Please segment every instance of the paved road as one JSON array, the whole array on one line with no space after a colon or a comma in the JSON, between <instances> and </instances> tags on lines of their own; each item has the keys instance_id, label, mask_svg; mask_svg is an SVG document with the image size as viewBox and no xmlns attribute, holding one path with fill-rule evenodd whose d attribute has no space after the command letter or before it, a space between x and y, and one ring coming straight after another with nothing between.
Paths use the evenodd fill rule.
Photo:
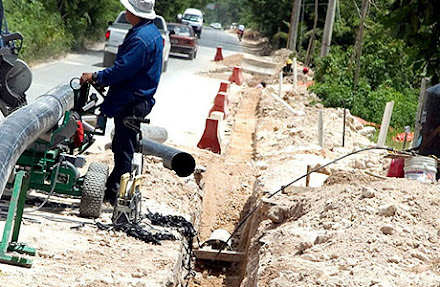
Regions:
<instances>
[{"instance_id":1,"label":"paved road","mask_svg":"<svg viewBox=\"0 0 440 287\"><path fill-rule=\"evenodd\" d=\"M232 34L217 30L208 27L203 30L202 38L199 40L200 46L215 48L218 46L222 46L224 50L239 52L241 52L242 48L239 41L237 37Z\"/></svg>"},{"instance_id":2,"label":"paved road","mask_svg":"<svg viewBox=\"0 0 440 287\"><path fill-rule=\"evenodd\" d=\"M199 72L217 68L217 64L212 61L215 55L216 47L220 45L224 46L224 57L240 50L239 42L234 36L225 32L207 28L203 32L197 58L191 62L186 55L173 54L170 58L167 72L163 74L156 97L157 102L149 117L152 125L160 126L167 129L169 136L169 141L181 145L195 147L204 130L205 121L220 84L220 80L210 78L198 75ZM63 59L33 67L33 83L27 94L30 103L38 97L59 84L68 82L71 78L80 76L82 72L88 71L93 72L103 69L102 65L103 45L99 45L96 49L80 54L71 54ZM111 120L108 128L112 127Z\"/></svg>"}]
</instances>

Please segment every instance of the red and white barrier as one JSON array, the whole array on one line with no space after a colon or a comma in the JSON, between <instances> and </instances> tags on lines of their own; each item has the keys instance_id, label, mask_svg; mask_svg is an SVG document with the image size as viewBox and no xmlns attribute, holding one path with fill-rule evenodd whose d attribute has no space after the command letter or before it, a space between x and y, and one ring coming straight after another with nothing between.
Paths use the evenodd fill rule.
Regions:
<instances>
[{"instance_id":1,"label":"red and white barrier","mask_svg":"<svg viewBox=\"0 0 440 287\"><path fill-rule=\"evenodd\" d=\"M222 92L228 94L229 94L230 87L230 83L228 82L221 82L220 85L219 91L217 92Z\"/></svg>"},{"instance_id":2,"label":"red and white barrier","mask_svg":"<svg viewBox=\"0 0 440 287\"><path fill-rule=\"evenodd\" d=\"M215 98L214 100L214 104L210 111L209 110L209 115L213 114L211 113L214 112L219 112L223 113L223 119L224 119L228 116L229 112L228 105L228 94L223 92L219 92Z\"/></svg>"},{"instance_id":3,"label":"red and white barrier","mask_svg":"<svg viewBox=\"0 0 440 287\"><path fill-rule=\"evenodd\" d=\"M198 144L197 143L197 147L201 149L205 149L213 152L219 154L221 153L220 139L218 134L219 124L220 121L217 119L207 118L204 132Z\"/></svg>"},{"instance_id":4,"label":"red and white barrier","mask_svg":"<svg viewBox=\"0 0 440 287\"><path fill-rule=\"evenodd\" d=\"M222 47L220 45L219 47L218 45L217 50L214 60L214 61L218 62L216 61L222 61L223 59L222 51Z\"/></svg>"},{"instance_id":5,"label":"red and white barrier","mask_svg":"<svg viewBox=\"0 0 440 287\"><path fill-rule=\"evenodd\" d=\"M242 85L244 81L242 73L242 68L238 66L236 66L235 68L234 66L233 72L229 79L230 82L232 83L236 83L238 85Z\"/></svg>"}]
</instances>

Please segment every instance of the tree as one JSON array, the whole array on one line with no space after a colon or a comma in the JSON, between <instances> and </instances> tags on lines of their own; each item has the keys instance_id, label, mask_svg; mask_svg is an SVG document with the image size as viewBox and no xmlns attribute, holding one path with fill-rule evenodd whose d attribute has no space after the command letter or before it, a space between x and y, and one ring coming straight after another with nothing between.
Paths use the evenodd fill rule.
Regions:
<instances>
[{"instance_id":1,"label":"tree","mask_svg":"<svg viewBox=\"0 0 440 287\"><path fill-rule=\"evenodd\" d=\"M394 32L394 37L403 39L410 48L414 58L414 66L415 70L421 70L426 69L427 75L431 77L432 84L438 83L440 78L440 27L439 23L440 7L437 0L426 0L422 1L404 0L393 0L389 12L386 16L385 20L388 26L392 28Z\"/></svg>"},{"instance_id":2,"label":"tree","mask_svg":"<svg viewBox=\"0 0 440 287\"><path fill-rule=\"evenodd\" d=\"M324 29L323 42L322 40L321 52L320 56L323 57L327 56L329 52L330 48L330 43L331 45L333 27L335 15L336 4L337 0L329 0L327 10L326 19Z\"/></svg>"},{"instance_id":3,"label":"tree","mask_svg":"<svg viewBox=\"0 0 440 287\"><path fill-rule=\"evenodd\" d=\"M293 0L293 3L291 17L289 31L288 43L287 48L293 51L294 52L296 52L296 48L298 32L298 28L300 17L301 5L302 1L300 0Z\"/></svg>"}]
</instances>

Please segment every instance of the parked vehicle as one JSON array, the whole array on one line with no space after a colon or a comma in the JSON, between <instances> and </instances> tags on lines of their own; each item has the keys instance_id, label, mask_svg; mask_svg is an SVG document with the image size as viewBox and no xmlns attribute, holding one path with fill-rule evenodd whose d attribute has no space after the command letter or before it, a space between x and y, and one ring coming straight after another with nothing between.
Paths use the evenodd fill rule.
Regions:
<instances>
[{"instance_id":1,"label":"parked vehicle","mask_svg":"<svg viewBox=\"0 0 440 287\"><path fill-rule=\"evenodd\" d=\"M210 26L211 27L215 29L220 30L222 29L222 27L221 23L211 23Z\"/></svg>"},{"instance_id":2,"label":"parked vehicle","mask_svg":"<svg viewBox=\"0 0 440 287\"><path fill-rule=\"evenodd\" d=\"M112 66L115 60L119 45L121 45L129 29L132 27L130 23L128 23L125 17L125 10L119 14L114 22L109 22L109 27L105 35L106 41L107 41L104 48L103 65L107 67ZM163 40L164 47L163 51L162 68L162 72L166 72L168 64L170 49L171 47L169 33L165 19L161 16L157 16L154 23L159 30L162 36Z\"/></svg>"},{"instance_id":3,"label":"parked vehicle","mask_svg":"<svg viewBox=\"0 0 440 287\"><path fill-rule=\"evenodd\" d=\"M181 23L186 24L187 24L191 26L194 30L195 34L200 38L201 36L203 24L203 14L200 10L192 8L187 8L189 9L186 9L182 17Z\"/></svg>"},{"instance_id":4,"label":"parked vehicle","mask_svg":"<svg viewBox=\"0 0 440 287\"><path fill-rule=\"evenodd\" d=\"M193 29L189 26L185 24L173 23L168 23L168 29L170 32L171 52L176 53L181 53L189 55L189 59L193 60L197 56L198 46L198 38L195 34Z\"/></svg>"}]
</instances>

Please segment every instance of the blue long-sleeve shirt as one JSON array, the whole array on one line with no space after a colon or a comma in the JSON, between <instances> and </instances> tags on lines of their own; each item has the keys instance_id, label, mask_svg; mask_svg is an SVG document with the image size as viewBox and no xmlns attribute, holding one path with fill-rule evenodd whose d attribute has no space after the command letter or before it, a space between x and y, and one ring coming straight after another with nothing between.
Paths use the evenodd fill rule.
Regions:
<instances>
[{"instance_id":1,"label":"blue long-sleeve shirt","mask_svg":"<svg viewBox=\"0 0 440 287\"><path fill-rule=\"evenodd\" d=\"M155 25L150 21L144 20L131 29L130 29L123 42L119 47L115 62L113 66L99 72L96 79L98 84L104 86L110 86L109 90L101 107L101 111L108 117L113 117L125 108L128 104L146 99L152 107L155 102L154 97L159 83L162 66L162 62L163 40L159 31Z\"/></svg>"}]
</instances>

